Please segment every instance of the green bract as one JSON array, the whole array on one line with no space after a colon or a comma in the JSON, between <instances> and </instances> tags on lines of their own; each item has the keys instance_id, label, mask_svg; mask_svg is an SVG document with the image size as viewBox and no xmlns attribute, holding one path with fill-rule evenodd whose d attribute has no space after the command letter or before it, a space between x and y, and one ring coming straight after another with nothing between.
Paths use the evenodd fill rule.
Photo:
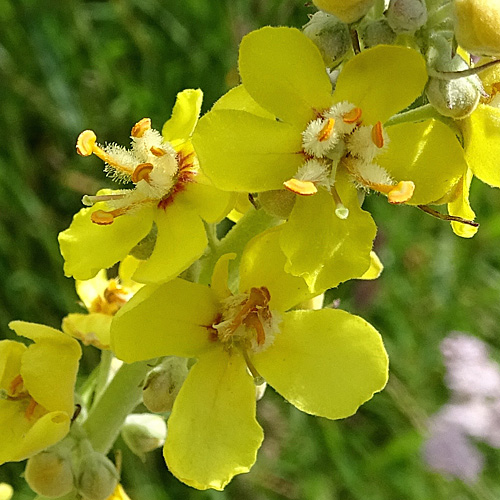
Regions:
<instances>
[{"instance_id":1,"label":"green bract","mask_svg":"<svg viewBox=\"0 0 500 500\"><path fill-rule=\"evenodd\" d=\"M106 172L119 181L132 181L136 185L133 190L103 191L83 199L93 207L83 209L75 216L70 227L59 235L60 248L65 261L65 274L80 280L87 280L121 260L145 238L143 260L134 275L134 280L145 283L165 281L174 277L186 269L203 254L207 244L203 220L210 223L220 221L231 208L231 196L214 188L198 169L198 162L191 145L190 139L200 111L202 95L201 90L185 90L179 94L170 120L165 123L162 136L150 127L147 119L140 120L132 130L132 147L130 151L115 145L101 147L95 143L95 133L88 131L81 133L77 146L79 153L85 156L94 153L106 162Z\"/></svg>"},{"instance_id":2,"label":"green bract","mask_svg":"<svg viewBox=\"0 0 500 500\"><path fill-rule=\"evenodd\" d=\"M231 293L226 284L228 260L235 256L226 253L215 267L211 288L177 279L161 285L146 285L115 316L112 326L112 346L118 357L128 362L168 355L188 356L198 358L176 398L168 424L168 433L164 454L169 470L183 482L200 489L223 489L235 474L247 472L253 464L263 438L262 430L255 418L255 388L250 371L259 384L264 379L289 401L302 411L331 419L344 418L356 412L357 408L385 386L387 379L387 357L379 333L363 319L340 310L288 310L311 295L304 281L283 271L285 258L279 246L281 226L264 232L249 242L241 259L239 292ZM146 328L143 323L146 316L149 320Z\"/></svg>"}]
</instances>

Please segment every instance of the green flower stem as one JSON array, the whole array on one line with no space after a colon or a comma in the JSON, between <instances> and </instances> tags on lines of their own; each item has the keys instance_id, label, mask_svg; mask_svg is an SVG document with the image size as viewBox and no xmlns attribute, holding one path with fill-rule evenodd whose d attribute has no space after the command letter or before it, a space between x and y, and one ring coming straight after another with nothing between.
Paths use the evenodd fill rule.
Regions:
<instances>
[{"instance_id":1,"label":"green flower stem","mask_svg":"<svg viewBox=\"0 0 500 500\"><path fill-rule=\"evenodd\" d=\"M230 263L230 269L238 269L239 261L244 247L253 237L267 229L278 224L280 221L263 210L258 210L250 209L230 230L225 237L211 247L211 251L201 262L201 267L199 279L199 283L205 284L209 284L215 264L222 255L233 252L237 254L237 258Z\"/></svg>"},{"instance_id":2,"label":"green flower stem","mask_svg":"<svg viewBox=\"0 0 500 500\"><path fill-rule=\"evenodd\" d=\"M142 383L150 367L150 361L143 361L130 364L123 364L100 398L90 411L88 417L83 426L94 449L99 452L106 453L110 450L118 435L121 427L128 414L141 402L142 392Z\"/></svg>"},{"instance_id":3,"label":"green flower stem","mask_svg":"<svg viewBox=\"0 0 500 500\"><path fill-rule=\"evenodd\" d=\"M113 353L108 350L101 350L101 358L97 374L96 381L94 400L94 404L99 400L105 390L108 381L109 373L110 368L113 357Z\"/></svg>"}]
</instances>

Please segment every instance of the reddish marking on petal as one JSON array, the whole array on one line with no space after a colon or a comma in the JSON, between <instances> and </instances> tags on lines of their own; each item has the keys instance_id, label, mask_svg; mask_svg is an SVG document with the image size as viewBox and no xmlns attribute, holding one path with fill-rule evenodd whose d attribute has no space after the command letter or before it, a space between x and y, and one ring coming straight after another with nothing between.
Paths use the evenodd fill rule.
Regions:
<instances>
[{"instance_id":1,"label":"reddish marking on petal","mask_svg":"<svg viewBox=\"0 0 500 500\"><path fill-rule=\"evenodd\" d=\"M360 119L362 115L362 111L360 107L356 107L349 111L350 112L344 114L342 118L344 122L348 124L357 123Z\"/></svg>"},{"instance_id":2,"label":"reddish marking on petal","mask_svg":"<svg viewBox=\"0 0 500 500\"><path fill-rule=\"evenodd\" d=\"M317 189L314 183L310 181L304 181L293 178L283 183L285 188L290 191L294 193L299 195L306 196L312 195L317 193Z\"/></svg>"},{"instance_id":3,"label":"reddish marking on petal","mask_svg":"<svg viewBox=\"0 0 500 500\"><path fill-rule=\"evenodd\" d=\"M376 146L378 148L382 148L384 145L384 140L382 124L379 120L373 127L371 133L371 137L373 142Z\"/></svg>"},{"instance_id":4,"label":"reddish marking on petal","mask_svg":"<svg viewBox=\"0 0 500 500\"><path fill-rule=\"evenodd\" d=\"M333 131L335 123L334 119L330 117L331 118L328 118L326 122L322 128L319 135L318 134L318 139L321 143L322 142L328 139L331 135Z\"/></svg>"}]
</instances>

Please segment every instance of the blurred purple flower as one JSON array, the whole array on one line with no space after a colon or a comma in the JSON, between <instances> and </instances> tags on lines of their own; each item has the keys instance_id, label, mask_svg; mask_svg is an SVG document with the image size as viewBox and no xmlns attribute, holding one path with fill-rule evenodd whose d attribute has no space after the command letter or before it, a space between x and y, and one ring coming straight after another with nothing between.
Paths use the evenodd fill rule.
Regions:
<instances>
[{"instance_id":1,"label":"blurred purple flower","mask_svg":"<svg viewBox=\"0 0 500 500\"><path fill-rule=\"evenodd\" d=\"M453 332L440 344L446 369L445 382L451 392L450 400L440 411L429 419L429 437L424 446L424 457L429 466L437 472L457 477L469 483L477 480L484 464L484 458L474 445L473 440L481 441L500 449L500 367L489 358L487 346L477 338L458 332Z\"/></svg>"}]
</instances>

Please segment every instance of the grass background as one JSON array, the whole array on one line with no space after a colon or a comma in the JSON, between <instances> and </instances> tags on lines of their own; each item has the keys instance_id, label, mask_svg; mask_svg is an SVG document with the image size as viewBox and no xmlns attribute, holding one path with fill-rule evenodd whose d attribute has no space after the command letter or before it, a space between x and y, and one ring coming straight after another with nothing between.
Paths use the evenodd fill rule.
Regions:
<instances>
[{"instance_id":1,"label":"grass background","mask_svg":"<svg viewBox=\"0 0 500 500\"><path fill-rule=\"evenodd\" d=\"M65 313L78 310L73 282L63 276L56 234L68 226L84 195L106 185L99 160L77 157L74 146L78 133L87 128L95 130L99 139L126 145L132 124L148 115L158 129L168 117L178 90L201 87L205 94L204 111L236 81L237 44L246 32L267 24L302 26L313 9L299 0L162 0L64 1L0 0L0 117L2 133L0 155L0 337L14 338L6 324L15 318L58 326ZM391 379L386 390L365 405L354 417L336 423L302 414L269 389L258 407L258 417L267 434L256 465L249 474L236 477L224 492L200 492L185 487L169 474L159 452L150 454L144 464L124 449L123 482L133 500L204 499L416 500L445 499L500 499L500 451L483 447L488 463L479 483L471 487L428 471L420 458L427 418L447 400L439 343L450 330L468 331L488 342L495 357L499 355L500 293L500 193L474 181L471 198L482 227L472 241L454 237L448 224L409 207L393 207L374 195L365 202L379 226L377 250L386 267L382 277L374 282L350 282L329 293L331 299L341 299L341 307L372 322L383 335L391 361ZM23 485L21 463L1 466L0 481L8 481L16 487L15 500L28 500L34 497ZM84 360L90 366L98 355L88 347Z\"/></svg>"}]
</instances>

